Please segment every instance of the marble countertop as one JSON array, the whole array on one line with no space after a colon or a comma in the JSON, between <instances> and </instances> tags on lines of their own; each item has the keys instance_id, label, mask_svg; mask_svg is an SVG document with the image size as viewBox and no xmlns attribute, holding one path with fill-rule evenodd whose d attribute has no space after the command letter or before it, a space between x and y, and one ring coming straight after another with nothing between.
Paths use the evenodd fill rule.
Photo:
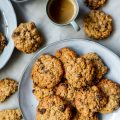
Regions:
<instances>
[{"instance_id":1,"label":"marble countertop","mask_svg":"<svg viewBox=\"0 0 120 120\"><path fill-rule=\"evenodd\" d=\"M76 21L77 21L81 28L81 31L77 32L70 26L66 26L62 27L57 26L51 23L48 18L47 18L45 9L47 0L30 0L32 1L16 4L18 3L12 3L14 7L17 16L18 22L18 24L22 22L30 21L34 21L37 25L43 36L45 42L43 46L42 47L59 40L74 38L81 38L88 39L85 35L83 30L82 21L83 16L90 10L84 6L86 5L83 4L83 0L78 0L80 7L80 11L78 17ZM111 15L112 15L114 23L114 31L112 35L108 39L101 41L96 41L108 48L112 50L114 52L119 56L120 56L120 10L119 5L120 7L120 1L118 0L115 4L114 0L109 0L108 4L102 8L105 12L110 14ZM29 54L31 55L24 54L20 52L15 49L11 58L5 67L1 70L0 71L0 79L6 77L6 76L14 79L18 81L20 81L20 80L22 73L26 66L34 55L36 54ZM0 104L0 109L5 109L14 108L18 107L17 93L14 95L8 100L4 103L2 104Z\"/></svg>"}]
</instances>

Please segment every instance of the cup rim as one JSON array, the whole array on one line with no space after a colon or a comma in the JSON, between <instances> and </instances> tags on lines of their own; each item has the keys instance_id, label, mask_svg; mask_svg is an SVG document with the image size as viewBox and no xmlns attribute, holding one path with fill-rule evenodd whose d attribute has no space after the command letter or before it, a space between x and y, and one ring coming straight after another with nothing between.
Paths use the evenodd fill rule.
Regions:
<instances>
[{"instance_id":1,"label":"cup rim","mask_svg":"<svg viewBox=\"0 0 120 120\"><path fill-rule=\"evenodd\" d=\"M28 0L11 0L14 2L20 3L30 1Z\"/></svg>"},{"instance_id":2,"label":"cup rim","mask_svg":"<svg viewBox=\"0 0 120 120\"><path fill-rule=\"evenodd\" d=\"M59 26L64 26L70 24L73 20L74 22L79 12L79 6L77 0L74 0L76 5L76 9L77 7L76 12L76 13L74 17L69 21L66 23L57 23L52 20L49 15L48 10L50 0L48 0L46 7L46 12L47 16L52 23Z\"/></svg>"}]
</instances>

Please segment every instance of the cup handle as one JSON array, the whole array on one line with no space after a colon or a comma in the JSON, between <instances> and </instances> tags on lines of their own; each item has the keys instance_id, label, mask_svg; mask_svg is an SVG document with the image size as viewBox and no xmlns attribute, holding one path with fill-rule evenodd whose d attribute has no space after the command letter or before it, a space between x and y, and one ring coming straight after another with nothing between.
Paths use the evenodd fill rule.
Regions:
<instances>
[{"instance_id":1,"label":"cup handle","mask_svg":"<svg viewBox=\"0 0 120 120\"><path fill-rule=\"evenodd\" d=\"M80 28L78 24L74 21L73 21L70 23L72 26L77 32L80 31Z\"/></svg>"}]
</instances>

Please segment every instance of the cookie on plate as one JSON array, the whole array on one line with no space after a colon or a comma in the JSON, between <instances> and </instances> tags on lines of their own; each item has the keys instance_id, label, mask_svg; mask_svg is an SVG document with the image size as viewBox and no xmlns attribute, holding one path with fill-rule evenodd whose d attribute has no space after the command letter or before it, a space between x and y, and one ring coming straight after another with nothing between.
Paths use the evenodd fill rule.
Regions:
<instances>
[{"instance_id":1,"label":"cookie on plate","mask_svg":"<svg viewBox=\"0 0 120 120\"><path fill-rule=\"evenodd\" d=\"M75 95L77 90L72 86L70 85L65 81L64 83L60 83L56 88L56 95L57 95L61 97L68 102L74 106L75 106L74 103Z\"/></svg>"},{"instance_id":2,"label":"cookie on plate","mask_svg":"<svg viewBox=\"0 0 120 120\"><path fill-rule=\"evenodd\" d=\"M112 21L112 17L109 15L101 11L97 10L92 10L89 14L85 16L84 21L84 30L86 34L87 36L88 34L88 37L98 40L100 39L104 39L110 36L112 32L113 28Z\"/></svg>"},{"instance_id":3,"label":"cookie on plate","mask_svg":"<svg viewBox=\"0 0 120 120\"><path fill-rule=\"evenodd\" d=\"M56 96L48 96L50 97L45 97L38 106L37 109L36 120L70 120L71 116L71 111L70 107L68 107L66 102L61 99L60 97Z\"/></svg>"},{"instance_id":4,"label":"cookie on plate","mask_svg":"<svg viewBox=\"0 0 120 120\"><path fill-rule=\"evenodd\" d=\"M103 6L103 4L104 6L107 1L108 0L106 0L85 0L85 4L90 8L93 9L97 9Z\"/></svg>"},{"instance_id":5,"label":"cookie on plate","mask_svg":"<svg viewBox=\"0 0 120 120\"><path fill-rule=\"evenodd\" d=\"M39 87L35 84L33 84L33 91L32 91L35 96L37 99L37 100L41 101L44 97L53 95L54 93L54 89L50 89L42 88Z\"/></svg>"},{"instance_id":6,"label":"cookie on plate","mask_svg":"<svg viewBox=\"0 0 120 120\"><path fill-rule=\"evenodd\" d=\"M39 31L38 31L36 26L35 23L31 22L26 22L28 23L21 23L14 31L12 35L12 38L14 42L16 48L21 51L28 54L32 53L37 51L40 46L42 42L42 39L40 34Z\"/></svg>"},{"instance_id":7,"label":"cookie on plate","mask_svg":"<svg viewBox=\"0 0 120 120\"><path fill-rule=\"evenodd\" d=\"M45 54L43 55L41 55L38 59L33 66L32 71L32 78L35 84L37 84L39 87L44 88L52 88L58 84L60 82L63 75L63 69L61 61L54 57L54 56Z\"/></svg>"},{"instance_id":8,"label":"cookie on plate","mask_svg":"<svg viewBox=\"0 0 120 120\"><path fill-rule=\"evenodd\" d=\"M0 80L0 102L4 102L7 98L16 92L18 88L18 83L14 80L7 78Z\"/></svg>"},{"instance_id":9,"label":"cookie on plate","mask_svg":"<svg viewBox=\"0 0 120 120\"><path fill-rule=\"evenodd\" d=\"M6 45L6 43L5 38L1 32L0 33L0 54L2 52Z\"/></svg>"},{"instance_id":10,"label":"cookie on plate","mask_svg":"<svg viewBox=\"0 0 120 120\"><path fill-rule=\"evenodd\" d=\"M76 60L77 56L76 52L71 49L72 48L65 47L60 49L55 53L55 55L56 57L61 60L62 63L64 67L65 70L66 68L69 64L74 64L75 60ZM65 71L64 78L66 78L66 69Z\"/></svg>"},{"instance_id":11,"label":"cookie on plate","mask_svg":"<svg viewBox=\"0 0 120 120\"><path fill-rule=\"evenodd\" d=\"M87 53L89 54L85 54L82 56L83 58L91 60L95 68L95 78L94 78L96 83L99 82L100 79L107 73L108 69L105 65L100 57L95 53Z\"/></svg>"},{"instance_id":12,"label":"cookie on plate","mask_svg":"<svg viewBox=\"0 0 120 120\"><path fill-rule=\"evenodd\" d=\"M82 115L82 113L77 112L74 118L72 119L75 120L99 120L97 116L97 114L94 114L92 113L86 116Z\"/></svg>"},{"instance_id":13,"label":"cookie on plate","mask_svg":"<svg viewBox=\"0 0 120 120\"><path fill-rule=\"evenodd\" d=\"M0 120L22 120L22 114L20 110L18 109L12 109L8 110L1 110L0 113Z\"/></svg>"},{"instance_id":14,"label":"cookie on plate","mask_svg":"<svg viewBox=\"0 0 120 120\"><path fill-rule=\"evenodd\" d=\"M80 113L85 116L90 114L90 112L95 113L95 112L99 112L107 103L107 99L105 95L104 96L103 92L100 91L97 86L92 86L92 87L84 89L81 89L81 90L77 92L75 99L75 105L77 109Z\"/></svg>"},{"instance_id":15,"label":"cookie on plate","mask_svg":"<svg viewBox=\"0 0 120 120\"><path fill-rule=\"evenodd\" d=\"M55 53L55 56L59 59L61 60L64 65L72 61L76 61L75 60L77 56L76 52L74 51L70 48L65 47L67 48L62 48Z\"/></svg>"},{"instance_id":16,"label":"cookie on plate","mask_svg":"<svg viewBox=\"0 0 120 120\"><path fill-rule=\"evenodd\" d=\"M66 72L65 70L66 74L66 78L69 84L76 88L80 88L88 85L91 85L94 78L95 72L95 70L92 62L89 60L82 58L77 58L74 64L69 64L68 66L64 66L67 68L65 68Z\"/></svg>"},{"instance_id":17,"label":"cookie on plate","mask_svg":"<svg viewBox=\"0 0 120 120\"><path fill-rule=\"evenodd\" d=\"M107 97L108 95L108 103L106 105L100 112L104 114L113 112L114 110L118 109L119 106L120 108L120 85L119 85L116 83L112 81L107 79L105 79L101 80L101 81L98 85L98 86L106 95Z\"/></svg>"}]
</instances>

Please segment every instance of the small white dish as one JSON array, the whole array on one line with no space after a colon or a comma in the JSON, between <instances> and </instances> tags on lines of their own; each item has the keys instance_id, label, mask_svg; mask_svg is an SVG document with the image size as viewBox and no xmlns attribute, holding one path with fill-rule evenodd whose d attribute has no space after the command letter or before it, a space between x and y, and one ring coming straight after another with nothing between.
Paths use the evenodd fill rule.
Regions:
<instances>
[{"instance_id":1,"label":"small white dish","mask_svg":"<svg viewBox=\"0 0 120 120\"><path fill-rule=\"evenodd\" d=\"M10 58L14 49L14 44L12 40L11 39L11 35L14 29L16 28L17 24L16 16L14 10L10 1L8 0L0 0L0 30L4 35L5 36L7 41L8 41L8 43L4 50L0 55L0 69L2 69L8 61Z\"/></svg>"},{"instance_id":2,"label":"small white dish","mask_svg":"<svg viewBox=\"0 0 120 120\"><path fill-rule=\"evenodd\" d=\"M97 43L91 41L80 39L68 39L70 40L66 40L53 43L50 45L39 51L31 61L28 65L23 73L21 80L21 82L19 88L19 104L25 120L35 120L36 111L36 107L38 103L38 102L35 98L32 93L32 86L31 73L32 67L37 58L42 54L46 53L50 53L50 54L54 55L55 52L59 49L65 47L69 47L74 49L79 55L91 52L95 52L100 55L102 59L103 59L105 63L109 68L110 70L106 77L114 81L115 81L120 84L120 78L119 80L120 71L120 67L117 66L120 66L120 61L119 57L108 49ZM102 119L100 120L120 120L119 117L120 113L120 109L110 114L108 114L100 116Z\"/></svg>"}]
</instances>

